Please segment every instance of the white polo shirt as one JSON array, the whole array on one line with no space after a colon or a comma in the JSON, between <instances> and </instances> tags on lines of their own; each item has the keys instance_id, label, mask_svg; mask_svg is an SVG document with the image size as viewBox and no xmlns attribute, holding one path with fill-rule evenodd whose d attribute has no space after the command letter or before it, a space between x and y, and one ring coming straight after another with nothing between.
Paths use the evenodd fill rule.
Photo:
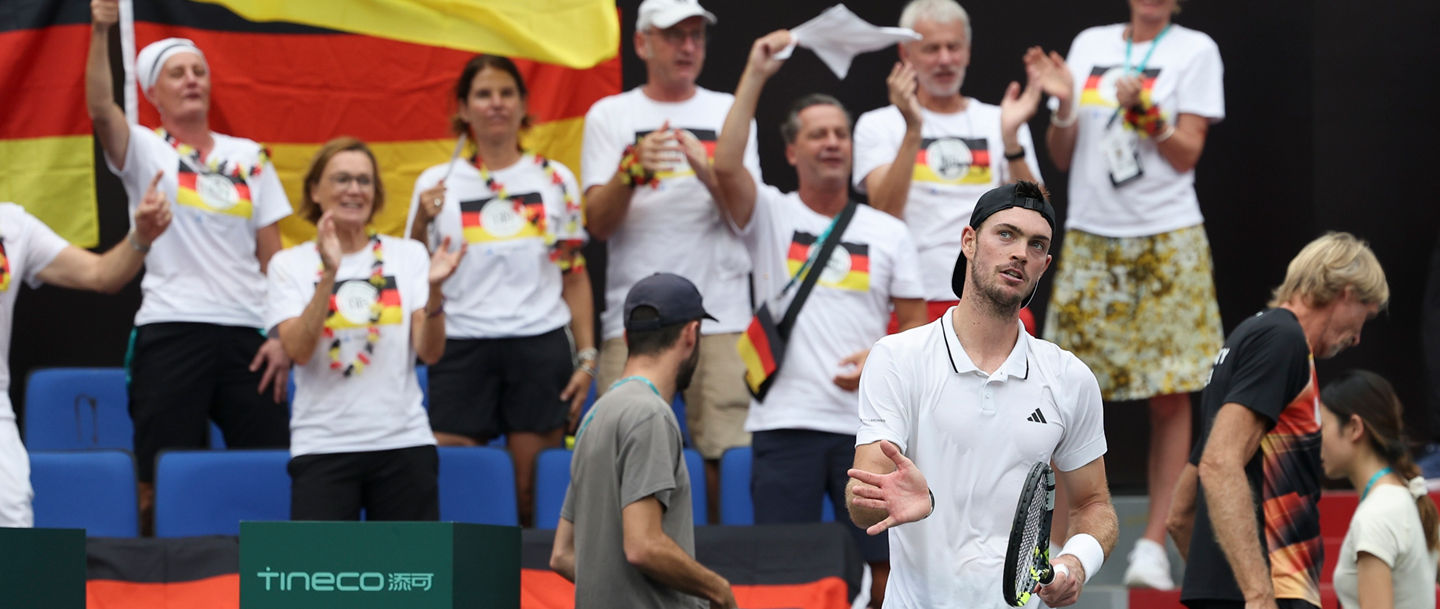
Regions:
<instances>
[{"instance_id":1,"label":"white polo shirt","mask_svg":"<svg viewBox=\"0 0 1440 609\"><path fill-rule=\"evenodd\" d=\"M959 343L952 322L953 306L942 318L927 325L881 339L871 350L860 382L858 446L882 440L893 442L925 475L937 503L933 514L924 520L890 530L891 572L886 598L886 608L1005 607L1001 587L1004 555L1020 490L1033 463L1053 461L1061 471L1073 471L1106 453L1100 392L1094 375L1076 356L1022 330L1008 359L991 375L978 370Z\"/></svg>"}]
</instances>

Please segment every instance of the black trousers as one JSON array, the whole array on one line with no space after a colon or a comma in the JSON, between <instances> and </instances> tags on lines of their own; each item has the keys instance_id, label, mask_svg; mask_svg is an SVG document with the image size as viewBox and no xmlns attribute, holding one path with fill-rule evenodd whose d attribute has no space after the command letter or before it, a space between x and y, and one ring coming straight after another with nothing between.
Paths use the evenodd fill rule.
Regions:
<instances>
[{"instance_id":1,"label":"black trousers","mask_svg":"<svg viewBox=\"0 0 1440 609\"><path fill-rule=\"evenodd\" d=\"M291 459L287 468L292 480L291 520L359 520L362 508L368 520L435 521L439 520L438 475L438 452L433 444L414 447L380 451L302 455Z\"/></svg>"}]
</instances>

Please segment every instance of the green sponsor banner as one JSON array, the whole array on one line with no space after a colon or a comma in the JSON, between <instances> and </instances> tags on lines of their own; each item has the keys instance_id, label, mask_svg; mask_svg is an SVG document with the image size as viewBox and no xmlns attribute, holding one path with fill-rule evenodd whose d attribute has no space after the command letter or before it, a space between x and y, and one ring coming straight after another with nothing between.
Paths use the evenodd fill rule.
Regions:
<instances>
[{"instance_id":1,"label":"green sponsor banner","mask_svg":"<svg viewBox=\"0 0 1440 609\"><path fill-rule=\"evenodd\" d=\"M84 529L52 529L0 528L0 590L4 590L0 600L0 606L9 609L83 609L86 605L86 538Z\"/></svg>"},{"instance_id":2,"label":"green sponsor banner","mask_svg":"<svg viewBox=\"0 0 1440 609\"><path fill-rule=\"evenodd\" d=\"M403 608L408 609L519 608L519 531L517 527L427 522L242 522L240 541L240 609L362 609Z\"/></svg>"}]
</instances>

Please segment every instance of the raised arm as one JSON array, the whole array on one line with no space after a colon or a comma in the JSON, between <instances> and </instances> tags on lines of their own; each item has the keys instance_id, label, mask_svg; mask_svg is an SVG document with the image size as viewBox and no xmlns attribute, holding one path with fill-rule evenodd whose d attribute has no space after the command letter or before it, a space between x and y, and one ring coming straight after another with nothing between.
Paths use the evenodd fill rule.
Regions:
<instances>
[{"instance_id":1,"label":"raised arm","mask_svg":"<svg viewBox=\"0 0 1440 609\"><path fill-rule=\"evenodd\" d=\"M313 354L323 331L326 318L329 312L329 302L334 290L338 265L342 255L331 214L327 212L317 222L316 245L323 267L310 300L300 315L280 322L275 329L287 356L298 366L305 366Z\"/></svg>"},{"instance_id":2,"label":"raised arm","mask_svg":"<svg viewBox=\"0 0 1440 609\"><path fill-rule=\"evenodd\" d=\"M1039 47L1030 47L1024 57L1028 80L1044 92L1057 100L1058 107L1051 116L1051 121L1046 133L1047 148L1052 161L1061 171L1068 171L1076 143L1078 111L1074 104L1074 80L1064 59L1055 51L1046 53Z\"/></svg>"},{"instance_id":3,"label":"raised arm","mask_svg":"<svg viewBox=\"0 0 1440 609\"><path fill-rule=\"evenodd\" d=\"M757 40L753 45L743 74L735 92L735 98L726 118L714 152L714 174L721 196L717 201L728 216L739 228L747 226L753 213L756 197L754 178L744 166L743 158L759 96L767 80L779 69L785 60L774 58L775 54L790 44L791 36L787 30L777 30Z\"/></svg>"},{"instance_id":4,"label":"raised arm","mask_svg":"<svg viewBox=\"0 0 1440 609\"><path fill-rule=\"evenodd\" d=\"M1118 520L1109 494L1103 456L1071 472L1057 471L1058 483L1066 489L1069 501L1067 506L1069 527L1065 546L1053 560L1055 565L1064 565L1069 573L1065 576L1057 575L1053 583L1040 590L1041 598L1051 607L1065 606L1077 602L1088 577L1086 562L1092 562L1089 567L1097 570L1114 547L1118 534Z\"/></svg>"},{"instance_id":5,"label":"raised arm","mask_svg":"<svg viewBox=\"0 0 1440 609\"><path fill-rule=\"evenodd\" d=\"M114 93L109 58L109 30L119 19L118 0L91 0L92 28L90 44L86 67L86 98L87 108L103 151L112 164L119 169L125 166L129 135L129 128L124 112L114 101Z\"/></svg>"},{"instance_id":6,"label":"raised arm","mask_svg":"<svg viewBox=\"0 0 1440 609\"><path fill-rule=\"evenodd\" d=\"M137 274L151 245L166 229L172 218L168 202L158 189L158 182L163 174L157 172L135 213L135 227L124 240L101 255L73 246L66 247L44 268L38 274L39 279L48 284L107 293L117 292Z\"/></svg>"},{"instance_id":7,"label":"raised arm","mask_svg":"<svg viewBox=\"0 0 1440 609\"><path fill-rule=\"evenodd\" d=\"M639 140L622 158L615 174L604 184L592 186L585 191L586 228L592 237L599 239L608 239L617 231L628 211L634 189L652 187L651 181L658 172L670 170L676 159L685 153L684 148L667 120L661 128L651 132ZM586 139L602 136L599 125L592 127L587 120ZM697 174L703 182L702 167L696 167ZM711 188L713 184L706 183L707 188Z\"/></svg>"},{"instance_id":8,"label":"raised arm","mask_svg":"<svg viewBox=\"0 0 1440 609\"><path fill-rule=\"evenodd\" d=\"M898 108L905 122L906 130L894 160L889 164L878 166L864 177L870 206L902 219L922 138L923 119L916 93L917 82L914 68L907 63L897 62L887 80L890 102Z\"/></svg>"},{"instance_id":9,"label":"raised arm","mask_svg":"<svg viewBox=\"0 0 1440 609\"><path fill-rule=\"evenodd\" d=\"M442 291L442 284L454 273L465 253L468 243L463 243L452 251L450 237L445 237L431 255L427 279L429 288L429 293L426 306L412 313L412 340L417 357L428 366L438 362L444 353L445 341L444 297Z\"/></svg>"},{"instance_id":10,"label":"raised arm","mask_svg":"<svg viewBox=\"0 0 1440 609\"><path fill-rule=\"evenodd\" d=\"M1229 564L1248 607L1275 608L1274 590L1269 568L1260 544L1256 520L1256 506L1245 472L1245 465L1258 449L1266 428L1265 421L1255 412L1239 403L1225 403L1215 416L1198 468L1198 476L1203 488L1211 522L1218 542Z\"/></svg>"}]
</instances>

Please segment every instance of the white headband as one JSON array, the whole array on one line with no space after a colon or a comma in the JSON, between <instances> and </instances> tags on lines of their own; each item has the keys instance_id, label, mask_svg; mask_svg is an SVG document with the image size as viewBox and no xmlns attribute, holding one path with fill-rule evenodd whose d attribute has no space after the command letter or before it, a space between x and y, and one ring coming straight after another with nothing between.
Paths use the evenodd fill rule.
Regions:
<instances>
[{"instance_id":1,"label":"white headband","mask_svg":"<svg viewBox=\"0 0 1440 609\"><path fill-rule=\"evenodd\" d=\"M136 66L137 77L144 93L150 99L150 91L157 80L166 61L175 55L182 53L194 53L204 61L204 55L191 40L183 38L166 38L150 44L140 51L137 57Z\"/></svg>"}]
</instances>

